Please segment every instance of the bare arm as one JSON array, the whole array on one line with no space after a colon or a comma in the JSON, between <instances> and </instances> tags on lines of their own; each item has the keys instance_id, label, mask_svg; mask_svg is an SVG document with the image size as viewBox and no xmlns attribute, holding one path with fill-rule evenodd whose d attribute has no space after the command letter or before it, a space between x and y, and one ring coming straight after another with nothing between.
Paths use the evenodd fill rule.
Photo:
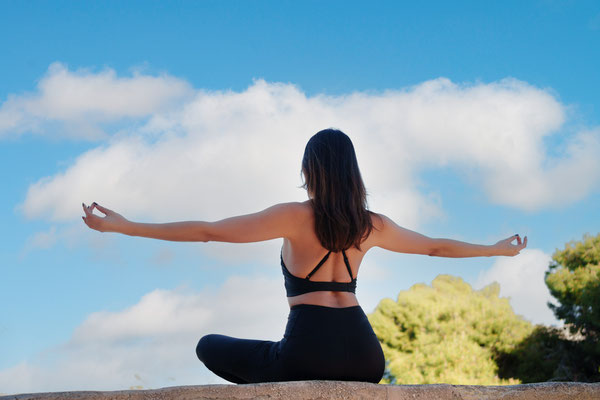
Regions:
<instances>
[{"instance_id":1,"label":"bare arm","mask_svg":"<svg viewBox=\"0 0 600 400\"><path fill-rule=\"evenodd\" d=\"M374 245L389 250L403 253L422 254L431 256L459 258L463 257L496 256L502 255L507 256L513 256L519 253L527 244L527 236L523 240L517 235L501 240L492 245L473 244L456 240L440 238L431 238L416 232L401 227L396 224L390 219L384 215L380 215L380 223L376 224L375 237L375 241ZM511 244L516 240L518 244Z\"/></svg>"},{"instance_id":2,"label":"bare arm","mask_svg":"<svg viewBox=\"0 0 600 400\"><path fill-rule=\"evenodd\" d=\"M202 242L213 241L240 243L261 241L289 236L293 230L295 219L295 203L278 204L257 213L234 217L215 222L195 221L189 221L166 223L139 223L130 221L113 211L94 203L88 207L82 204L86 216L82 218L88 227L103 232L115 232L133 236L137 236L172 241L198 241ZM101 217L92 213L94 208L98 209L106 217Z\"/></svg>"}]
</instances>

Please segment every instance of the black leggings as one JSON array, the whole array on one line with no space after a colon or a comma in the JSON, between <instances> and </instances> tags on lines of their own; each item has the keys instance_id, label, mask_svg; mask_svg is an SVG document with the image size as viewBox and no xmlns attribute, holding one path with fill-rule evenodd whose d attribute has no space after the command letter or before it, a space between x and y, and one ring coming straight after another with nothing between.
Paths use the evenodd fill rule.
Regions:
<instances>
[{"instance_id":1,"label":"black leggings","mask_svg":"<svg viewBox=\"0 0 600 400\"><path fill-rule=\"evenodd\" d=\"M291 307L284 336L280 342L242 339L221 335L212 334L202 337L197 346L196 351L199 359L215 374L233 383L252 383L303 380L333 380L360 381L378 383L383 376L385 361L381 347L364 312L360 306L337 308L303 304Z\"/></svg>"}]
</instances>

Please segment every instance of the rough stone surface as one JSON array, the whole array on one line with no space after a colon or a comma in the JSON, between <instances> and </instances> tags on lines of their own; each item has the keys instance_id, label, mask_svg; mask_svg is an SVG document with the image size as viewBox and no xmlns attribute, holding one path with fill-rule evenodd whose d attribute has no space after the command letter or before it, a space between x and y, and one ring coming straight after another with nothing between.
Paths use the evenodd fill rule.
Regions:
<instances>
[{"instance_id":1,"label":"rough stone surface","mask_svg":"<svg viewBox=\"0 0 600 400\"><path fill-rule=\"evenodd\" d=\"M581 383L563 382L530 384L509 386L472 386L441 384L423 385L381 385L357 382L319 381L300 381L298 382L268 383L244 385L216 385L172 387L152 390L102 391L83 391L25 394L0 396L0 400L31 400L35 399L48 400L164 400L243 399L344 399L435 400L489 400L493 399L516 400L600 400L600 383Z\"/></svg>"}]
</instances>

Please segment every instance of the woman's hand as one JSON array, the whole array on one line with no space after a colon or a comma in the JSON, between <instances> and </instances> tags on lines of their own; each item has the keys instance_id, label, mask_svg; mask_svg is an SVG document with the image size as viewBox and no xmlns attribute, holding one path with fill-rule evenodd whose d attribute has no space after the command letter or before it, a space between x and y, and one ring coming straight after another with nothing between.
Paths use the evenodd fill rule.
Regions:
<instances>
[{"instance_id":1,"label":"woman's hand","mask_svg":"<svg viewBox=\"0 0 600 400\"><path fill-rule=\"evenodd\" d=\"M109 209L102 207L95 202L89 207L82 203L83 208L85 215L82 219L89 228L102 232L123 232L125 226L129 221L119 214ZM98 209L101 213L105 214L105 217L98 216L93 214L94 208Z\"/></svg>"},{"instance_id":2,"label":"woman's hand","mask_svg":"<svg viewBox=\"0 0 600 400\"><path fill-rule=\"evenodd\" d=\"M526 235L522 241L518 233L506 239L500 240L494 246L493 244L494 255L513 256L517 255L521 250L527 246L527 237ZM518 244L513 244L511 243L516 240Z\"/></svg>"}]
</instances>

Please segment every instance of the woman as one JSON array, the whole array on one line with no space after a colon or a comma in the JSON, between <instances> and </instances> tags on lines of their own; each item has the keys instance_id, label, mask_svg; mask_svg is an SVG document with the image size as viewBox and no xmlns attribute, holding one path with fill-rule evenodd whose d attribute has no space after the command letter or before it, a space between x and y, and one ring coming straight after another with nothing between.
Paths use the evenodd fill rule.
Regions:
<instances>
[{"instance_id":1,"label":"woman","mask_svg":"<svg viewBox=\"0 0 600 400\"><path fill-rule=\"evenodd\" d=\"M229 381L236 383L322 379L379 382L384 372L385 361L381 347L355 295L356 279L362 259L370 248L379 247L396 252L421 254L440 257L513 256L526 246L527 240L515 235L491 245L478 245L447 239L434 239L400 227L385 216L367 210L366 193L351 140L340 130L327 129L317 133L307 143L302 163L302 171L309 198L306 202L278 204L257 213L211 222L194 221L158 224L132 223L119 214L94 203L89 207L83 205L86 225L95 230L173 241L215 241L241 243L283 238L281 262L290 310L284 337L280 342L241 339L220 335L207 335L200 340L196 350L199 357L211 371ZM105 217L93 215L94 208L98 209Z\"/></svg>"}]
</instances>

